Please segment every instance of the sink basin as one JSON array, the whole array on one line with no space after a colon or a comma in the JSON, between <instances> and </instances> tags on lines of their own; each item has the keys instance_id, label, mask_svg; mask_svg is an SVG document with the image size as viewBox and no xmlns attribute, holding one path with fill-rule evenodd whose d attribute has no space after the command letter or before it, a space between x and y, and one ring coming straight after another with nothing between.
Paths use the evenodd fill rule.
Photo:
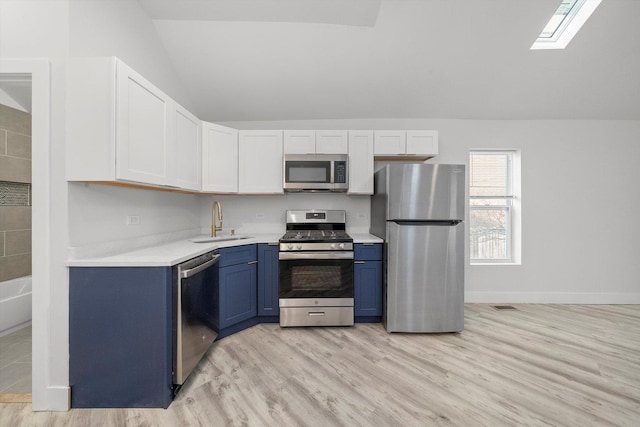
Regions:
<instances>
[{"instance_id":1,"label":"sink basin","mask_svg":"<svg viewBox=\"0 0 640 427\"><path fill-rule=\"evenodd\" d=\"M232 241L243 240L253 238L250 236L221 236L217 237L207 237L199 238L191 240L192 242L197 243L212 243L219 242Z\"/></svg>"}]
</instances>

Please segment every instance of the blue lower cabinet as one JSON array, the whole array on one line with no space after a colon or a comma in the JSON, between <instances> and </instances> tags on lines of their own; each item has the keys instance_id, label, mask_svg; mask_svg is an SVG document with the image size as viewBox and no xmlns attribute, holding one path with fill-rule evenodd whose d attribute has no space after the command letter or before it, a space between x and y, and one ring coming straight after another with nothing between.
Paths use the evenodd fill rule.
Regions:
<instances>
[{"instance_id":1,"label":"blue lower cabinet","mask_svg":"<svg viewBox=\"0 0 640 427\"><path fill-rule=\"evenodd\" d=\"M279 248L277 244L258 244L258 286L257 290L258 316L279 316L279 304L278 291L279 275L278 262Z\"/></svg>"},{"instance_id":2,"label":"blue lower cabinet","mask_svg":"<svg viewBox=\"0 0 640 427\"><path fill-rule=\"evenodd\" d=\"M382 261L356 261L354 265L354 316L382 316Z\"/></svg>"},{"instance_id":3,"label":"blue lower cabinet","mask_svg":"<svg viewBox=\"0 0 640 427\"><path fill-rule=\"evenodd\" d=\"M219 272L220 300L220 329L226 328L242 321L256 316L257 299L256 294L257 277L256 264L242 264L220 268Z\"/></svg>"},{"instance_id":4,"label":"blue lower cabinet","mask_svg":"<svg viewBox=\"0 0 640 427\"><path fill-rule=\"evenodd\" d=\"M354 316L356 322L379 322L383 313L382 282L382 244L354 244Z\"/></svg>"},{"instance_id":5,"label":"blue lower cabinet","mask_svg":"<svg viewBox=\"0 0 640 427\"><path fill-rule=\"evenodd\" d=\"M172 318L171 267L72 267L69 272L69 379L71 390L71 406L76 408L139 407L156 407L167 408L173 399L172 380Z\"/></svg>"},{"instance_id":6,"label":"blue lower cabinet","mask_svg":"<svg viewBox=\"0 0 640 427\"><path fill-rule=\"evenodd\" d=\"M221 330L257 316L257 259L256 244L237 247L225 248L220 248L219 289L219 307L218 326Z\"/></svg>"}]
</instances>

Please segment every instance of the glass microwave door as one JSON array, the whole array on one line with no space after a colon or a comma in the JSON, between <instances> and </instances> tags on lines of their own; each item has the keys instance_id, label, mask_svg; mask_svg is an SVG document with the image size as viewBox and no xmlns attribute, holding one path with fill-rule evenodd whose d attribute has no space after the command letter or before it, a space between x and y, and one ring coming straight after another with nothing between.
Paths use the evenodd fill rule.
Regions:
<instances>
[{"instance_id":1,"label":"glass microwave door","mask_svg":"<svg viewBox=\"0 0 640 427\"><path fill-rule=\"evenodd\" d=\"M290 183L331 183L331 161L287 161L285 169L285 182Z\"/></svg>"}]
</instances>

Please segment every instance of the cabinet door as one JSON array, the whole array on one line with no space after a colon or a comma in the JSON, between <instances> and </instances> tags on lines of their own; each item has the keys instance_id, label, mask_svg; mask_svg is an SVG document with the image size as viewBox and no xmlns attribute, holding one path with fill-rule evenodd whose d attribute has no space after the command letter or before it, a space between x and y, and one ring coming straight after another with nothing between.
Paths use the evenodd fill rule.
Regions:
<instances>
[{"instance_id":1,"label":"cabinet door","mask_svg":"<svg viewBox=\"0 0 640 427\"><path fill-rule=\"evenodd\" d=\"M374 155L400 155L406 153L406 131L374 131Z\"/></svg>"},{"instance_id":2,"label":"cabinet door","mask_svg":"<svg viewBox=\"0 0 640 427\"><path fill-rule=\"evenodd\" d=\"M173 175L172 184L180 188L195 190L201 190L201 180L202 176L201 171L201 122L192 114L181 106L174 102L173 115L174 124L173 141L174 148L173 165Z\"/></svg>"},{"instance_id":3,"label":"cabinet door","mask_svg":"<svg viewBox=\"0 0 640 427\"><path fill-rule=\"evenodd\" d=\"M316 153L323 154L348 154L348 131L316 131Z\"/></svg>"},{"instance_id":4,"label":"cabinet door","mask_svg":"<svg viewBox=\"0 0 640 427\"><path fill-rule=\"evenodd\" d=\"M286 130L284 133L284 154L301 154L316 153L316 135L315 131L301 130Z\"/></svg>"},{"instance_id":5,"label":"cabinet door","mask_svg":"<svg viewBox=\"0 0 640 427\"><path fill-rule=\"evenodd\" d=\"M406 136L406 150L407 154L423 155L428 156L434 156L438 154L438 131L407 131Z\"/></svg>"},{"instance_id":6,"label":"cabinet door","mask_svg":"<svg viewBox=\"0 0 640 427\"><path fill-rule=\"evenodd\" d=\"M382 261L355 261L354 266L354 316L382 316Z\"/></svg>"},{"instance_id":7,"label":"cabinet door","mask_svg":"<svg viewBox=\"0 0 640 427\"><path fill-rule=\"evenodd\" d=\"M374 145L373 140L373 131L349 131L348 135L349 139L348 149L349 155L349 185L348 194L373 194L374 161L373 152Z\"/></svg>"},{"instance_id":8,"label":"cabinet door","mask_svg":"<svg viewBox=\"0 0 640 427\"><path fill-rule=\"evenodd\" d=\"M202 173L203 179L202 186L202 190L220 193L238 193L238 131L234 129L206 122L203 123L202 160Z\"/></svg>"},{"instance_id":9,"label":"cabinet door","mask_svg":"<svg viewBox=\"0 0 640 427\"><path fill-rule=\"evenodd\" d=\"M80 267L69 269L69 377L72 386L71 407L168 407L173 397L172 388L172 272L170 267Z\"/></svg>"},{"instance_id":10,"label":"cabinet door","mask_svg":"<svg viewBox=\"0 0 640 427\"><path fill-rule=\"evenodd\" d=\"M173 154L170 127L171 99L153 85L123 63L118 60L117 67L117 120L116 127L117 131L116 154L117 161L116 170L116 178L120 179L160 185L170 184L169 156Z\"/></svg>"},{"instance_id":11,"label":"cabinet door","mask_svg":"<svg viewBox=\"0 0 640 427\"><path fill-rule=\"evenodd\" d=\"M283 194L283 180L282 176L283 164L283 131L239 131L239 193L252 194Z\"/></svg>"},{"instance_id":12,"label":"cabinet door","mask_svg":"<svg viewBox=\"0 0 640 427\"><path fill-rule=\"evenodd\" d=\"M279 316L279 304L278 291L279 277L278 258L279 248L277 244L258 244L258 281L257 288L258 308L257 312L258 316Z\"/></svg>"},{"instance_id":13,"label":"cabinet door","mask_svg":"<svg viewBox=\"0 0 640 427\"><path fill-rule=\"evenodd\" d=\"M257 275L256 268L256 262L252 261L251 263L234 265L225 267L219 269L219 280L220 330L256 316L257 299L256 290Z\"/></svg>"}]
</instances>

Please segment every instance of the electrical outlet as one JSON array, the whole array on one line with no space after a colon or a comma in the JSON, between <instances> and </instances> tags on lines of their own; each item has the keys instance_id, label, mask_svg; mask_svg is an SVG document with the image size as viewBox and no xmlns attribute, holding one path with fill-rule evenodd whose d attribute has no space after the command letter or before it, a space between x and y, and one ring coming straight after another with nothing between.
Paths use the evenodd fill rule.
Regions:
<instances>
[{"instance_id":1,"label":"electrical outlet","mask_svg":"<svg viewBox=\"0 0 640 427\"><path fill-rule=\"evenodd\" d=\"M265 214L263 213L256 213L256 219L261 220L263 220L265 218Z\"/></svg>"},{"instance_id":2,"label":"electrical outlet","mask_svg":"<svg viewBox=\"0 0 640 427\"><path fill-rule=\"evenodd\" d=\"M129 215L127 216L126 217L126 225L136 225L140 224L140 216L136 215Z\"/></svg>"}]
</instances>

